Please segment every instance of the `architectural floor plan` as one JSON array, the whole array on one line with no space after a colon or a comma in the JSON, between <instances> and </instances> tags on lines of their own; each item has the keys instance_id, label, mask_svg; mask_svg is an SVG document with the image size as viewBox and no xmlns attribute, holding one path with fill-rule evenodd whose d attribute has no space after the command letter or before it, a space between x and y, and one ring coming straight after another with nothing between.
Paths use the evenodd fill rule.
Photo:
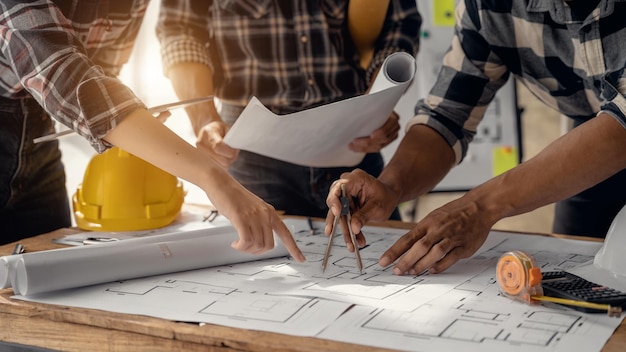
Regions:
<instances>
[{"instance_id":1,"label":"architectural floor plan","mask_svg":"<svg viewBox=\"0 0 626 352\"><path fill-rule=\"evenodd\" d=\"M19 298L40 302L154 316L179 321L216 324L296 335L309 336L407 351L438 351L459 348L465 351L565 351L574 350L599 351L621 320L601 314L587 314L552 304L530 305L501 295L495 277L495 266L499 257L507 251L522 250L534 257L543 270L568 269L590 260L600 247L600 243L578 241L493 231L476 255L457 264L444 273L433 275L393 276L389 268L380 268L376 262L382 253L407 230L372 227L363 228L369 245L361 250L364 266L362 274L356 267L354 255L348 252L341 236L337 235L326 272L321 271L321 262L328 238L319 231L311 235L306 220L286 220L287 224L307 258L307 263L299 263L284 257L122 281ZM323 229L323 223L316 223L316 228Z\"/></svg>"}]
</instances>

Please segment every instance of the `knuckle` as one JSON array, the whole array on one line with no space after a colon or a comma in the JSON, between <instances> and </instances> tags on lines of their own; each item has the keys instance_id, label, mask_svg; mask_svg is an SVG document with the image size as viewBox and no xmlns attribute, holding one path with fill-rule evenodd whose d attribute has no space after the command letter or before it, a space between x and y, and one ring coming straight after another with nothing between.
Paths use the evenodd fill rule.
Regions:
<instances>
[{"instance_id":1,"label":"knuckle","mask_svg":"<svg viewBox=\"0 0 626 352\"><path fill-rule=\"evenodd\" d=\"M241 248L246 250L253 249L254 247L254 242L252 239L246 238L244 239L240 239L239 243L240 247Z\"/></svg>"}]
</instances>

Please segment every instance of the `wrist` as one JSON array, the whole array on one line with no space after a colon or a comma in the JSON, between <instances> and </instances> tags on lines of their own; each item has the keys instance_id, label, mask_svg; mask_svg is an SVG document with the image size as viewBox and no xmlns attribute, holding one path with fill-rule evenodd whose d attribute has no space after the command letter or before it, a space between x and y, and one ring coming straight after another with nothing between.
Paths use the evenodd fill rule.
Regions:
<instances>
[{"instance_id":1,"label":"wrist","mask_svg":"<svg viewBox=\"0 0 626 352\"><path fill-rule=\"evenodd\" d=\"M403 195L404 193L399 183L394 180L389 178L385 176L385 172L383 169L383 173L379 176L378 181L382 184L386 194L385 198L391 200L393 203L393 208L399 204L403 201Z\"/></svg>"},{"instance_id":2,"label":"wrist","mask_svg":"<svg viewBox=\"0 0 626 352\"><path fill-rule=\"evenodd\" d=\"M515 204L515 194L510 191L507 186L503 176L499 176L467 192L463 197L476 205L477 212L480 212L480 218L484 219L488 226L490 227L497 222L502 219L510 216L517 215Z\"/></svg>"},{"instance_id":3,"label":"wrist","mask_svg":"<svg viewBox=\"0 0 626 352\"><path fill-rule=\"evenodd\" d=\"M197 109L194 111L187 111L192 128L195 134L198 135L201 129L205 126L213 122L221 122L221 119L218 114L214 107L208 109L205 108L201 109Z\"/></svg>"}]
</instances>

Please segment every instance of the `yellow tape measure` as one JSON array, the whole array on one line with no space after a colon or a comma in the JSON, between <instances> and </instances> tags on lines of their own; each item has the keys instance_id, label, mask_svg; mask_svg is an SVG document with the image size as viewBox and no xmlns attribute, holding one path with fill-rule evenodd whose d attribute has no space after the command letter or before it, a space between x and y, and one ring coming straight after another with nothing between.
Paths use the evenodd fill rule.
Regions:
<instances>
[{"instance_id":1,"label":"yellow tape measure","mask_svg":"<svg viewBox=\"0 0 626 352\"><path fill-rule=\"evenodd\" d=\"M538 301L546 301L566 305L576 306L599 310L603 310L607 311L609 316L614 316L619 317L621 314L621 307L613 307L607 304L601 304L555 297L543 296L543 290L541 286L542 274L534 259L529 255L520 251L511 251L503 254L498 261L496 271L496 277L502 293L511 298L529 303L535 303Z\"/></svg>"}]
</instances>

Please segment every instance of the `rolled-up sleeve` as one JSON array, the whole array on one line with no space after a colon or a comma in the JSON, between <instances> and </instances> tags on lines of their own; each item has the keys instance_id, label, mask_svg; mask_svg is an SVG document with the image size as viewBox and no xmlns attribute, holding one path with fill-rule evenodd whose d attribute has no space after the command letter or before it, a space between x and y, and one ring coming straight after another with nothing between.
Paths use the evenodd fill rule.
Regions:
<instances>
[{"instance_id":1,"label":"rolled-up sleeve","mask_svg":"<svg viewBox=\"0 0 626 352\"><path fill-rule=\"evenodd\" d=\"M609 114L619 121L622 126L626 129L626 67L620 71L606 76L602 85L602 95L604 102L601 108L600 112Z\"/></svg>"},{"instance_id":2,"label":"rolled-up sleeve","mask_svg":"<svg viewBox=\"0 0 626 352\"><path fill-rule=\"evenodd\" d=\"M167 77L169 68L178 63L185 62L200 63L212 68L208 47L210 35L208 25L210 18L210 11L211 1L173 0L162 0L158 19L156 32L161 46L161 54L164 73Z\"/></svg>"},{"instance_id":3,"label":"rolled-up sleeve","mask_svg":"<svg viewBox=\"0 0 626 352\"><path fill-rule=\"evenodd\" d=\"M107 76L102 69L91 61L73 29L71 24L54 4L44 1L19 2L15 1L3 1L0 7L3 11L0 15L0 47L1 53L10 66L21 86L12 87L14 91L24 89L38 101L48 114L86 138L97 151L102 152L111 146L101 139L130 112L140 107L145 107L130 89L117 79Z\"/></svg>"},{"instance_id":4,"label":"rolled-up sleeve","mask_svg":"<svg viewBox=\"0 0 626 352\"><path fill-rule=\"evenodd\" d=\"M482 119L489 104L493 99L498 89L505 84L509 76L509 72L498 56L492 51L490 46L480 32L481 27L477 8L467 9L464 2L460 2L456 9L456 26L450 49L444 57L441 70L434 85L426 98L418 102L415 109L415 115L406 126L406 130L417 124L425 124L437 131L447 142L454 151L457 163L461 162L467 152L468 146L475 135L479 123Z\"/></svg>"},{"instance_id":5,"label":"rolled-up sleeve","mask_svg":"<svg viewBox=\"0 0 626 352\"><path fill-rule=\"evenodd\" d=\"M374 75L381 66L387 56L399 51L403 51L416 56L419 48L419 37L422 20L414 1L391 0L388 13L382 28L381 33L375 44L375 50L374 55L366 71L366 78L367 82L371 82Z\"/></svg>"}]
</instances>

